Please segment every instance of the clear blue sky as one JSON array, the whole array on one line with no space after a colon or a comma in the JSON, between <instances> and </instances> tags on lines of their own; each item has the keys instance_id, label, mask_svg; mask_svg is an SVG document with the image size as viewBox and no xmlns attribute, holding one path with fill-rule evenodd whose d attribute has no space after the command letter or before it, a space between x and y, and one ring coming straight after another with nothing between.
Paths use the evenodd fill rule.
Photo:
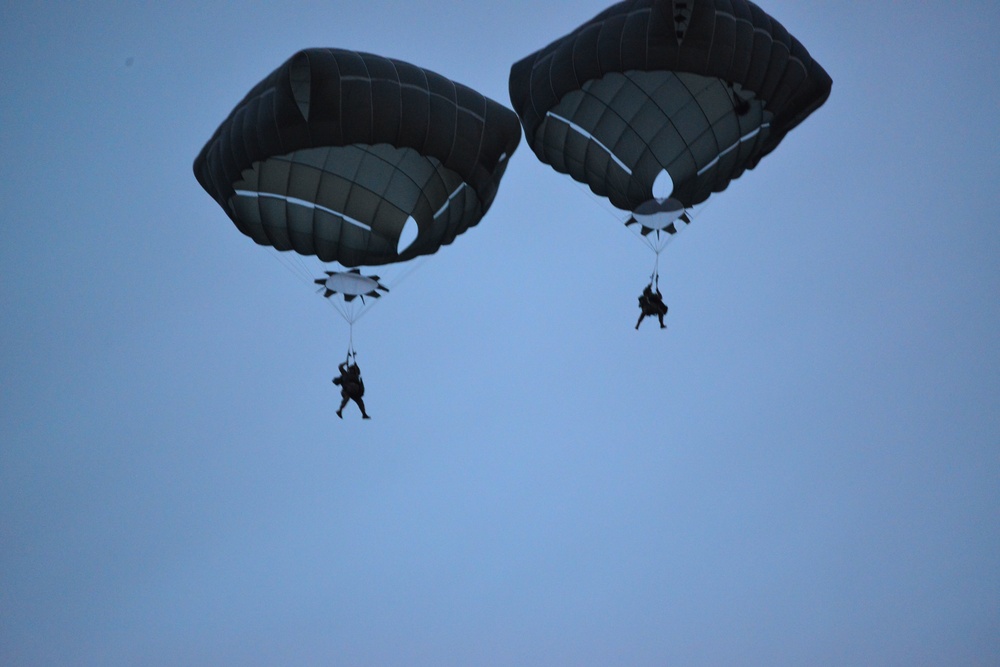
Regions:
<instances>
[{"instance_id":1,"label":"clear blue sky","mask_svg":"<svg viewBox=\"0 0 1000 667\"><path fill-rule=\"evenodd\" d=\"M352 406L341 422L331 378L347 344L346 327L330 307L271 253L242 236L195 181L190 166L201 146L249 88L301 47L336 46L400 58L465 83L506 104L509 65L607 7L604 1L445 3L370 0L333 3L5 3L0 15L0 217L0 665L342 665L347 666L1000 665L1000 142L997 3L858 3L769 0L761 4L806 45L835 80L831 100L756 168L715 198L665 254L661 271L670 328L632 330L651 255L589 192L540 163L522 142L485 221L415 270L359 322L355 332L373 420L363 423Z\"/></svg>"}]
</instances>

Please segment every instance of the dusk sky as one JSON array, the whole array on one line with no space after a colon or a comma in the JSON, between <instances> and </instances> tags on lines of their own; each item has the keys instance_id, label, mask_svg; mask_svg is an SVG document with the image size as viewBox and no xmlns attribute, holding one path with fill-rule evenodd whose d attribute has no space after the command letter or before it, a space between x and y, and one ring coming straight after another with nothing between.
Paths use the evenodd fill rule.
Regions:
<instances>
[{"instance_id":1,"label":"dusk sky","mask_svg":"<svg viewBox=\"0 0 1000 667\"><path fill-rule=\"evenodd\" d=\"M0 664L14 666L658 666L997 666L1000 662L1000 80L997 63L1000 5L992 1L847 3L769 0L758 3L802 42L833 79L832 97L754 168L708 202L662 255L660 287L670 308L664 332L652 320L633 330L653 254L620 223L628 216L539 161L522 140L483 222L425 261L379 270L392 289L353 329L371 421L350 406L338 420L339 391L330 383L348 345L348 327L311 283L325 268L313 258L294 261L243 236L194 179L191 162L248 89L303 47L341 47L397 58L440 73L508 106L509 67L609 6L602 0L453 3L344 0L338 3L6 3L0 11L0 208L5 232L0 268Z\"/></svg>"}]
</instances>

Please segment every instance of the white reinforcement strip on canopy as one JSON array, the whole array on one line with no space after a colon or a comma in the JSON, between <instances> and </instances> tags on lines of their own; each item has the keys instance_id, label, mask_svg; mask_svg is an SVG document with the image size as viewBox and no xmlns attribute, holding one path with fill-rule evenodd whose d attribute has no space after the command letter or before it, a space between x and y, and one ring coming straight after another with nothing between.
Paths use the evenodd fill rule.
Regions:
<instances>
[{"instance_id":1,"label":"white reinforcement strip on canopy","mask_svg":"<svg viewBox=\"0 0 1000 667\"><path fill-rule=\"evenodd\" d=\"M446 201L433 216L436 220L448 207L453 199L465 188L467 184L463 181L453 192Z\"/></svg>"},{"instance_id":2,"label":"white reinforcement strip on canopy","mask_svg":"<svg viewBox=\"0 0 1000 667\"><path fill-rule=\"evenodd\" d=\"M370 232L372 231L370 226L364 223L354 219L344 214L306 200L302 200L297 198L271 193L259 192L243 190L235 190L235 195L246 197L264 197L282 200L291 204L322 211L338 217L353 225Z\"/></svg>"},{"instance_id":3,"label":"white reinforcement strip on canopy","mask_svg":"<svg viewBox=\"0 0 1000 667\"><path fill-rule=\"evenodd\" d=\"M697 172L697 176L701 176L707 171L716 165L723 156L734 150L741 144L757 136L763 130L769 127L771 123L763 123L762 125L741 137L733 144L721 152L711 161Z\"/></svg>"},{"instance_id":4,"label":"white reinforcement strip on canopy","mask_svg":"<svg viewBox=\"0 0 1000 667\"><path fill-rule=\"evenodd\" d=\"M553 111L547 111L546 116L560 121L566 124L572 129L583 136L587 137L602 149L630 176L632 176L632 172L611 150L583 128L569 120L551 112Z\"/></svg>"}]
</instances>

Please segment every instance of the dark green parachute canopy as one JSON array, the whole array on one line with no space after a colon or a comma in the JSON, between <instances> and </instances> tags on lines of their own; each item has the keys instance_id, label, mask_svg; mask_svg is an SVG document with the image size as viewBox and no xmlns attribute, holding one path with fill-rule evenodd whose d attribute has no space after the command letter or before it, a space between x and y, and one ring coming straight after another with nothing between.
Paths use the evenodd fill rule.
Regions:
<instances>
[{"instance_id":1,"label":"dark green parachute canopy","mask_svg":"<svg viewBox=\"0 0 1000 667\"><path fill-rule=\"evenodd\" d=\"M621 210L633 211L653 198L655 182L659 201L669 196L690 208L718 192L776 148L785 135L828 99L832 83L829 76L794 37L756 5L745 0L626 0L609 8L570 33L513 65L509 78L510 97L524 127L527 142L541 161L589 186Z\"/></svg>"},{"instance_id":2,"label":"dark green parachute canopy","mask_svg":"<svg viewBox=\"0 0 1000 667\"><path fill-rule=\"evenodd\" d=\"M297 53L253 88L222 123L194 161L194 172L199 182L231 218L239 230L260 244L350 266L387 264L433 253L481 220L492 203L508 161L520 141L520 127L515 113L469 88L411 64L370 54L336 49L309 49Z\"/></svg>"}]
</instances>

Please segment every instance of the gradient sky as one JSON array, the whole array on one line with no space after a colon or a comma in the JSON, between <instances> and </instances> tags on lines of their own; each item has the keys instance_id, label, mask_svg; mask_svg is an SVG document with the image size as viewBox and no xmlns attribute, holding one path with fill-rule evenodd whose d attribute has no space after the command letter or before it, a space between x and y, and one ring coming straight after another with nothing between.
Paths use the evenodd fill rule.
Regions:
<instances>
[{"instance_id":1,"label":"gradient sky","mask_svg":"<svg viewBox=\"0 0 1000 667\"><path fill-rule=\"evenodd\" d=\"M345 322L276 255L243 237L194 179L190 165L203 144L247 90L301 47L330 46L368 51L425 66L506 104L509 65L606 8L602 0L453 3L352 1L334 3L5 3L0 12L0 217L0 664L7 665L657 666L662 665L1000 665L1000 119L1000 88L996 52L1000 10L992 1L887 3L769 0L761 5L800 39L834 79L832 98L762 163L712 200L663 256L661 285L670 308L668 331L633 327L652 256L589 191L538 162L523 141L484 222L408 274L354 329L372 421L350 407L341 422L331 378L348 342Z\"/></svg>"}]
</instances>

